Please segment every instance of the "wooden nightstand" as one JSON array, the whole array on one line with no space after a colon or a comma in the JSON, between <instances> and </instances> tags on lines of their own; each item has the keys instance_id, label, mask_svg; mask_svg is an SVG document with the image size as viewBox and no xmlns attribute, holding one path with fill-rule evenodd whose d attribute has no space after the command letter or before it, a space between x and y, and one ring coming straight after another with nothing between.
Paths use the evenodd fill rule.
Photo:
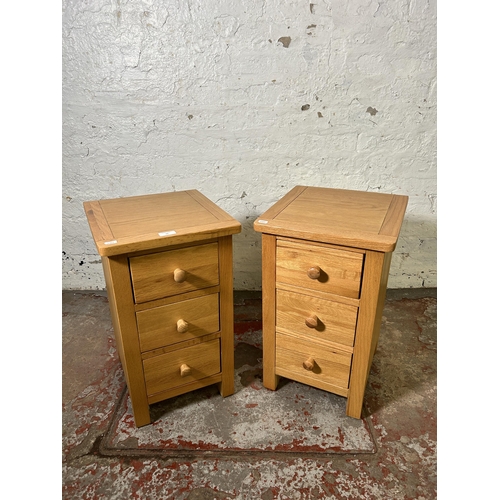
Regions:
<instances>
[{"instance_id":1,"label":"wooden nightstand","mask_svg":"<svg viewBox=\"0 0 500 500\"><path fill-rule=\"evenodd\" d=\"M222 397L234 393L233 277L232 262L232 235L241 231L241 224L196 190L186 191L86 202L84 207L95 243L102 260L116 341L133 408L135 423L139 427L150 423L149 405L156 402L206 386L217 383Z\"/></svg>"},{"instance_id":2,"label":"wooden nightstand","mask_svg":"<svg viewBox=\"0 0 500 500\"><path fill-rule=\"evenodd\" d=\"M346 414L360 419L365 388L378 340L392 253L396 245L408 200L405 196L315 187L297 186L254 222L254 229L262 234L263 363L263 382L265 387L275 390L281 376L347 397Z\"/></svg>"}]
</instances>

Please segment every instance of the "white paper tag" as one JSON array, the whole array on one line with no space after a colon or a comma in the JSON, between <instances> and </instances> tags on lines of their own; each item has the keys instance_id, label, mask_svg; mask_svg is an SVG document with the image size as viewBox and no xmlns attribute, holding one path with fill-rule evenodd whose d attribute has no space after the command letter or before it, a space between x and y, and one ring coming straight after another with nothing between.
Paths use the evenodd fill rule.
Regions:
<instances>
[{"instance_id":1,"label":"white paper tag","mask_svg":"<svg viewBox=\"0 0 500 500\"><path fill-rule=\"evenodd\" d=\"M176 231L174 230L172 230L170 231L159 232L158 235L160 236L164 236L175 235L176 233Z\"/></svg>"},{"instance_id":2,"label":"white paper tag","mask_svg":"<svg viewBox=\"0 0 500 500\"><path fill-rule=\"evenodd\" d=\"M258 220L257 222L261 224L267 224L268 222L268 220Z\"/></svg>"},{"instance_id":3,"label":"white paper tag","mask_svg":"<svg viewBox=\"0 0 500 500\"><path fill-rule=\"evenodd\" d=\"M117 240L114 240L105 242L103 243L106 245L116 244L117 242Z\"/></svg>"}]
</instances>

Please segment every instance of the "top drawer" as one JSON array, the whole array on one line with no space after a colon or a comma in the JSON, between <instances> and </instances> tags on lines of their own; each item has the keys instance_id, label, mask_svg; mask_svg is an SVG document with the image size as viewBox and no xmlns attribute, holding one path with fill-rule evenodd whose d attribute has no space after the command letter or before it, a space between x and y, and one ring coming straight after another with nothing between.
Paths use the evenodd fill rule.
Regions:
<instances>
[{"instance_id":1,"label":"top drawer","mask_svg":"<svg viewBox=\"0 0 500 500\"><path fill-rule=\"evenodd\" d=\"M277 244L276 267L276 281L316 291L320 291L357 299L359 298L360 285L363 263L363 254L346 250L295 241L282 240L278 239Z\"/></svg>"},{"instance_id":2,"label":"top drawer","mask_svg":"<svg viewBox=\"0 0 500 500\"><path fill-rule=\"evenodd\" d=\"M130 258L130 266L135 302L140 303L208 287L219 285L218 254L218 243L212 243Z\"/></svg>"}]
</instances>

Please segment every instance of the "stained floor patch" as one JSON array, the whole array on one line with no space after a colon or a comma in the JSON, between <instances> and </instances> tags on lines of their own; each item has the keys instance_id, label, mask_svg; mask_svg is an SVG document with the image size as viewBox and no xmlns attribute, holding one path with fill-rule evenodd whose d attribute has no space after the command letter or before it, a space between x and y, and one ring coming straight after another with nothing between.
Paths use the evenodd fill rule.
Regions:
<instances>
[{"instance_id":1,"label":"stained floor patch","mask_svg":"<svg viewBox=\"0 0 500 500\"><path fill-rule=\"evenodd\" d=\"M105 292L63 292L63 374L62 499L72 500L76 498L172 500L221 499L283 499L430 500L437 498L437 367L436 290L389 291L383 314L378 350L375 354L364 400L364 420L358 421L345 417L345 399L283 378L275 392L262 388L262 361L261 300L259 292L239 292L235 294L235 395L222 399L215 385L151 406L152 424L137 430L133 425L126 386L115 346L108 305Z\"/></svg>"}]
</instances>

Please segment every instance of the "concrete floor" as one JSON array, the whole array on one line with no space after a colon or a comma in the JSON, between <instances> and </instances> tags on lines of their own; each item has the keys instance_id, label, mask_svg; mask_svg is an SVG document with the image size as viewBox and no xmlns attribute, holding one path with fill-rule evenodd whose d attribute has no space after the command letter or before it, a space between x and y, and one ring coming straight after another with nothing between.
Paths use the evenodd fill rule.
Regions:
<instances>
[{"instance_id":1,"label":"concrete floor","mask_svg":"<svg viewBox=\"0 0 500 500\"><path fill-rule=\"evenodd\" d=\"M319 499L326 498L359 499L433 499L437 497L436 419L436 374L437 370L436 289L389 290L384 311L380 338L365 396L363 420L355 420L345 416L345 399L283 378L276 393L262 387L262 359L261 302L259 293L235 292L235 395L222 399L213 386L151 406L152 424L137 430L133 424L125 382L115 346L106 293L62 291L63 323L62 498L67 499Z\"/></svg>"}]
</instances>

